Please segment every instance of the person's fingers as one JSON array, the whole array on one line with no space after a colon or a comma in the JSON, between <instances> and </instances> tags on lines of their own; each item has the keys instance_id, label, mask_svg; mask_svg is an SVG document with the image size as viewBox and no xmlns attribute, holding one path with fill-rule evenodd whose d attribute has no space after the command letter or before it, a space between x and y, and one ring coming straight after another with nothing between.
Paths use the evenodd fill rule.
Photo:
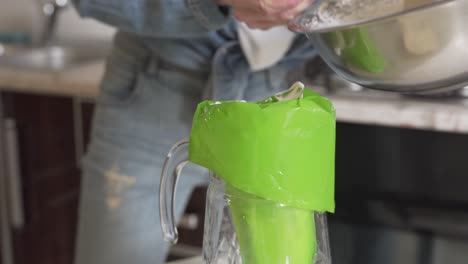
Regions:
<instances>
[{"instance_id":1,"label":"person's fingers","mask_svg":"<svg viewBox=\"0 0 468 264\"><path fill-rule=\"evenodd\" d=\"M300 4L302 0L259 0L260 4L260 6L265 13L268 14L276 14L293 8Z\"/></svg>"},{"instance_id":2,"label":"person's fingers","mask_svg":"<svg viewBox=\"0 0 468 264\"><path fill-rule=\"evenodd\" d=\"M289 21L308 7L314 0L216 0L220 3L232 6L234 14L237 20L246 23L250 28L267 29L279 25L283 25L288 24Z\"/></svg>"},{"instance_id":3,"label":"person's fingers","mask_svg":"<svg viewBox=\"0 0 468 264\"><path fill-rule=\"evenodd\" d=\"M258 11L261 15L271 15L280 13L286 10L292 9L299 4L302 0L221 0L224 1L231 1L231 5L236 9L242 8L243 9L249 9L254 11Z\"/></svg>"},{"instance_id":4,"label":"person's fingers","mask_svg":"<svg viewBox=\"0 0 468 264\"><path fill-rule=\"evenodd\" d=\"M260 0L228 0L226 1L231 1L231 6L235 9L249 9L255 11L262 12L262 8L260 2Z\"/></svg>"},{"instance_id":5,"label":"person's fingers","mask_svg":"<svg viewBox=\"0 0 468 264\"><path fill-rule=\"evenodd\" d=\"M298 5L290 9L283 12L278 16L283 19L290 20L292 19L303 12L304 11L315 1L313 0L302 0Z\"/></svg>"}]
</instances>

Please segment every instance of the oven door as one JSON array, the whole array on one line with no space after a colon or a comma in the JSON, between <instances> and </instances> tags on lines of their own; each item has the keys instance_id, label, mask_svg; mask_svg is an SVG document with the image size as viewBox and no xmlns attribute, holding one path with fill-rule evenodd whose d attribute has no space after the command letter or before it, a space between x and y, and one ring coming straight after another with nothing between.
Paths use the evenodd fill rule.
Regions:
<instances>
[{"instance_id":1,"label":"oven door","mask_svg":"<svg viewBox=\"0 0 468 264\"><path fill-rule=\"evenodd\" d=\"M333 262L340 264L388 264L405 263L429 264L468 263L468 135L386 127L338 123L337 129L336 192L336 213L329 216Z\"/></svg>"}]
</instances>

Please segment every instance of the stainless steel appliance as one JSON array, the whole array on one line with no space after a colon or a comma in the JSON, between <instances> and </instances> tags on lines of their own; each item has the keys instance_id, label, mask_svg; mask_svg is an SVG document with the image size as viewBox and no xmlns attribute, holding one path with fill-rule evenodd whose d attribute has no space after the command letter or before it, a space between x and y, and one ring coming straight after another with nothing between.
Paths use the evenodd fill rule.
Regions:
<instances>
[{"instance_id":1,"label":"stainless steel appliance","mask_svg":"<svg viewBox=\"0 0 468 264\"><path fill-rule=\"evenodd\" d=\"M391 127L338 123L337 128L336 214L329 215L332 255L333 263L344 264L395 264L399 263L424 264L466 263L468 256L468 164L465 160L468 156L468 135Z\"/></svg>"},{"instance_id":2,"label":"stainless steel appliance","mask_svg":"<svg viewBox=\"0 0 468 264\"><path fill-rule=\"evenodd\" d=\"M323 0L315 3L302 15L292 22L290 26L293 30L305 33L311 40L321 56L334 71L349 81L374 89L410 93L430 93L460 88L468 84L468 14L468 0L405 0L352 0L348 1L338 0Z\"/></svg>"}]
</instances>

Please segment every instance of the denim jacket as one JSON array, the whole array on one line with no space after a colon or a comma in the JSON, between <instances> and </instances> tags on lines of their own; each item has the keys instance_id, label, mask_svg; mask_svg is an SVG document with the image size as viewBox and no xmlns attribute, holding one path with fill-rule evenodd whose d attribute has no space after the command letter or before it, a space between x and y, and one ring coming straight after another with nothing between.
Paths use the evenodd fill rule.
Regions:
<instances>
[{"instance_id":1,"label":"denim jacket","mask_svg":"<svg viewBox=\"0 0 468 264\"><path fill-rule=\"evenodd\" d=\"M267 75L270 85L283 86L279 89L286 89L289 84L285 83L286 74L299 65L306 59L315 56L314 49L304 35L297 36L288 54L276 65L264 71L252 73L238 41L236 28L236 24L228 8L223 8L216 5L214 0L73 0L76 7L81 16L94 18L116 27L120 30L140 39L153 57L170 65L177 66L201 74L209 74L212 80L211 97L218 99L241 99L245 95L242 91L249 87L248 81L252 75Z\"/></svg>"},{"instance_id":2,"label":"denim jacket","mask_svg":"<svg viewBox=\"0 0 468 264\"><path fill-rule=\"evenodd\" d=\"M171 144L189 135L191 121L196 105L203 95L216 99L236 99L259 100L274 93L287 88L286 73L298 66L308 57L314 55L314 51L305 37L298 35L287 55L273 67L263 71L251 72L238 40L236 24L227 10L222 10L211 0L73 0L81 16L92 17L119 28L114 40L114 46L108 59L98 104L95 110L91 140L83 165L82 190L76 256L75 264L94 264L163 263L169 245L163 242L156 211L158 203L154 204L159 186L158 174ZM176 215L180 216L194 186L205 181L199 177L184 177L178 185L176 204L177 211ZM207 172L192 167L188 174L192 176L200 176Z\"/></svg>"}]
</instances>

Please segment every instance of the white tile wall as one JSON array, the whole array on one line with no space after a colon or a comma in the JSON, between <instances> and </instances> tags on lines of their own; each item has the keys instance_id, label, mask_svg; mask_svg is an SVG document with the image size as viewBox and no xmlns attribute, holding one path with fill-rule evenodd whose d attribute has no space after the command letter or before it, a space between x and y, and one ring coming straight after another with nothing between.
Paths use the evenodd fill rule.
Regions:
<instances>
[{"instance_id":1,"label":"white tile wall","mask_svg":"<svg viewBox=\"0 0 468 264\"><path fill-rule=\"evenodd\" d=\"M63 39L84 38L101 40L110 39L115 31L113 27L108 26L93 19L88 18L84 19L79 16L74 8L70 7L62 12L60 19L60 23L58 24L57 33L58 38Z\"/></svg>"},{"instance_id":2,"label":"white tile wall","mask_svg":"<svg viewBox=\"0 0 468 264\"><path fill-rule=\"evenodd\" d=\"M30 33L35 32L39 32L40 28L40 17L38 16L39 12L37 2L33 0L0 0L0 32L6 32L17 31Z\"/></svg>"},{"instance_id":3,"label":"white tile wall","mask_svg":"<svg viewBox=\"0 0 468 264\"><path fill-rule=\"evenodd\" d=\"M37 39L43 28L43 18L41 14L41 0L0 0L0 32L17 31L30 33L33 39ZM91 19L81 19L73 8L71 6L62 12L59 18L59 25L57 29L57 38L62 39L79 38L96 39L100 40L105 39L110 39L115 29Z\"/></svg>"}]
</instances>

